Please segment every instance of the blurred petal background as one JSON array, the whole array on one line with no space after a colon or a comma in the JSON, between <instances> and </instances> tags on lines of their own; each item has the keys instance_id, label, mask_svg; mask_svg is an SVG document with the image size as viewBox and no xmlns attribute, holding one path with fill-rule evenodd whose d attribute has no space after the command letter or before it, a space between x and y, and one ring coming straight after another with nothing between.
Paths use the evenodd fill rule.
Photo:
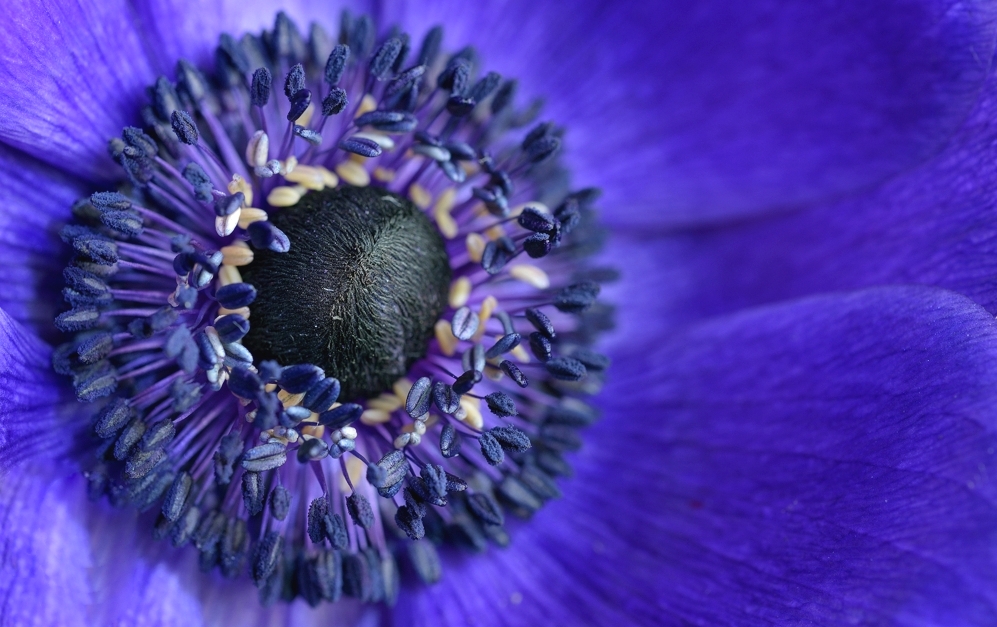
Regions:
<instances>
[{"instance_id":1,"label":"blurred petal background","mask_svg":"<svg viewBox=\"0 0 997 627\"><path fill-rule=\"evenodd\" d=\"M14 1L0 42L0 264L0 338L0 520L0 618L9 625L264 625L293 624L487 625L738 624L976 625L997 623L997 496L993 483L997 339L995 328L993 62L997 21L995 3L929 0L651 3L430 2L353 4L386 27L395 23L418 37L433 24L444 24L448 49L474 43L489 68L520 79L523 93L546 99L545 116L567 126L566 157L576 184L602 187L601 217L610 235L605 257L623 272L608 296L617 306L618 329L602 345L615 362L599 404L605 413L575 457L577 476L561 483L565 497L513 529L513 546L479 556L448 554L444 580L431 588L408 580L395 608L342 603L313 610L300 602L261 609L251 584L199 574L193 555L158 546L132 513L89 501L69 444L80 426L74 399L48 365L63 262L57 234L73 201L118 176L105 142L137 118L145 87L182 57L208 65L219 33L267 28L280 8L299 21L334 24L340 7L323 2L53 2Z\"/></svg>"}]
</instances>

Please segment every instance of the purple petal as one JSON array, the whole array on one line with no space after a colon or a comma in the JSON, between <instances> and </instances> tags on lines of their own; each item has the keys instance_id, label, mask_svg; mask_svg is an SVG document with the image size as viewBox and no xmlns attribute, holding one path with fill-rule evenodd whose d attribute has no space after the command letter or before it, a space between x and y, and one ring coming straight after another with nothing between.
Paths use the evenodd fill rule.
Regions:
<instances>
[{"instance_id":1,"label":"purple petal","mask_svg":"<svg viewBox=\"0 0 997 627\"><path fill-rule=\"evenodd\" d=\"M997 441L997 336L991 316L970 301L949 292L913 287L890 288L805 300L719 319L647 344L638 352L616 355L611 381L601 400L606 415L588 434L589 445L579 454L577 478L564 482L565 497L515 532L511 548L451 564L441 584L406 596L400 609L417 624L537 624L544 617L568 624L829 624L976 625L997 622L994 540L997 535L997 487L993 482Z\"/></svg>"},{"instance_id":2,"label":"purple petal","mask_svg":"<svg viewBox=\"0 0 997 627\"><path fill-rule=\"evenodd\" d=\"M568 123L567 150L577 184L604 186L608 222L634 224L700 222L785 208L867 186L927 158L949 137L973 106L994 49L995 9L988 5L954 5L946 0L896 0L874 3L737 3L538 3L517 0L487 4L458 2L386 3L382 15L417 34L436 23L445 24L447 46L476 45L488 67L521 79L525 94L547 98L546 118Z\"/></svg>"},{"instance_id":3,"label":"purple petal","mask_svg":"<svg viewBox=\"0 0 997 627\"><path fill-rule=\"evenodd\" d=\"M155 79L142 40L134 25L128 3L123 1L39 3L23 0L16 0L6 8L5 35L0 41L0 80L7 86L0 97L0 141L76 175L102 180L120 175L106 153L107 140L118 134L123 126L137 121L145 87Z\"/></svg>"},{"instance_id":4,"label":"purple petal","mask_svg":"<svg viewBox=\"0 0 997 627\"><path fill-rule=\"evenodd\" d=\"M51 348L0 309L0 473L26 460L38 458L58 459L70 449L74 438L80 432L79 407L65 379L55 374L51 366Z\"/></svg>"},{"instance_id":5,"label":"purple petal","mask_svg":"<svg viewBox=\"0 0 997 627\"><path fill-rule=\"evenodd\" d=\"M956 135L934 159L882 185L846 199L816 205L791 214L724 227L673 233L643 250L661 269L659 281L669 284L669 297L659 305L663 316L675 323L813 293L893 283L916 283L944 287L964 294L997 314L997 294L993 281L997 273L997 189L994 184L993 146L997 139L997 78L991 77L976 108ZM634 234L632 241L650 243L653 236Z\"/></svg>"},{"instance_id":6,"label":"purple petal","mask_svg":"<svg viewBox=\"0 0 997 627\"><path fill-rule=\"evenodd\" d=\"M35 333L52 342L58 339L52 322L62 302L60 294L62 269L65 264L66 250L58 236L59 229L70 217L72 204L87 193L86 187L63 173L9 148L0 145L0 219L0 267L4 268L0 288L0 307L13 319L27 326Z\"/></svg>"}]
</instances>

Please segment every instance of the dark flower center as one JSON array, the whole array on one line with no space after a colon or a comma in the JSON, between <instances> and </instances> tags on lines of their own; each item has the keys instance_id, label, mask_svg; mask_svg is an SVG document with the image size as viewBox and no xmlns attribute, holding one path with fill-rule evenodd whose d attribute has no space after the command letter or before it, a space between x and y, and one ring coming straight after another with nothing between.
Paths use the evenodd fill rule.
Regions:
<instances>
[{"instance_id":1,"label":"dark flower center","mask_svg":"<svg viewBox=\"0 0 997 627\"><path fill-rule=\"evenodd\" d=\"M446 306L451 277L449 260L442 237L425 215L410 200L378 188L339 188L308 193L298 204L275 214L271 221L294 242L286 254L262 250L242 273L245 281L254 285L259 292L252 308L252 327L244 343L257 358L273 359L283 364L313 363L341 381L340 399L347 401L373 397L390 388L416 360L425 356L434 325Z\"/></svg>"}]
</instances>

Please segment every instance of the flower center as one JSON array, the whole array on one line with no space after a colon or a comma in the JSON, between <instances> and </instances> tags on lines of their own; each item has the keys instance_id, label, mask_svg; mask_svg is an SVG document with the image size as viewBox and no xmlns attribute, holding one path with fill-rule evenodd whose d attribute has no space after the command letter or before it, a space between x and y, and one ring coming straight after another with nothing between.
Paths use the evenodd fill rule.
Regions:
<instances>
[{"instance_id":1,"label":"flower center","mask_svg":"<svg viewBox=\"0 0 997 627\"><path fill-rule=\"evenodd\" d=\"M442 53L442 29L431 29L418 45L395 31L379 41L372 19L344 14L337 43L316 25L306 37L281 13L273 29L258 36L221 36L213 74L180 60L175 84L163 76L150 88L141 128L127 127L109 146L121 169L119 191L101 191L73 206L76 220L60 233L73 255L64 272L66 309L54 322L68 336L52 355L55 370L70 377L80 402L92 404L94 452L81 458L94 497L158 513L153 534L179 547L193 543L203 569L252 578L265 604L299 595L312 605L349 596L369 602L393 602L399 589L399 560L427 584L442 576L437 546L452 545L483 551L489 544L507 545L506 514L528 517L561 493L555 479L572 474L565 453L581 447L580 431L597 417L584 398L598 391L609 360L589 347L611 324L611 309L597 302L599 283L613 275L586 262L601 240L592 214L597 190L567 191L568 174L557 162L564 130L548 122L535 124L536 105L516 106L516 82L484 71L473 48Z\"/></svg>"},{"instance_id":2,"label":"flower center","mask_svg":"<svg viewBox=\"0 0 997 627\"><path fill-rule=\"evenodd\" d=\"M271 221L294 242L287 253L260 250L253 262L242 270L243 279L259 292L252 306L251 330L243 342L258 359L273 359L283 364L312 363L341 382L340 400L350 401L376 397L405 375L415 361L424 357L435 324L446 307L451 275L445 244L436 227L409 199L377 188L345 188L307 193L296 205L278 212Z\"/></svg>"}]
</instances>

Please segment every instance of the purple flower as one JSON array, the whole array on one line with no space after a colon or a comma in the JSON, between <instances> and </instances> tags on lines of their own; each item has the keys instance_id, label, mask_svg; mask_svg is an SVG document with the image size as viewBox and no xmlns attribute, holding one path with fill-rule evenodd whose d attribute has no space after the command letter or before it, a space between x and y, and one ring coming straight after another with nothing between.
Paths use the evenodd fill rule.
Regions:
<instances>
[{"instance_id":1,"label":"purple flower","mask_svg":"<svg viewBox=\"0 0 997 627\"><path fill-rule=\"evenodd\" d=\"M147 87L182 58L209 67L219 32L257 32L273 23L273 8L161 2L14 8L0 48L0 139L4 280L0 285L2 354L0 406L0 517L5 522L0 614L10 624L468 624L608 624L625 621L638 624L990 624L997 613L993 545L997 519L992 483L995 342L987 258L972 253L987 250L989 69L997 18L987 6L898 0L859 6L702 3L660 6L429 3L367 7L382 29L396 22L416 39L438 22L446 27L448 52L472 42L488 68L520 80L520 93L547 96L546 116L567 126L565 159L575 181L603 187L602 219L612 233L605 258L623 271L623 280L606 290L618 307L618 330L601 344L615 364L598 403L605 417L583 432L585 446L570 458L576 476L559 482L562 494L528 521L510 526L511 546L477 555L446 549L443 580L428 587L408 572L394 608L343 601L313 610L300 601L262 609L247 576L233 581L198 573L197 554L152 541L150 516L88 500L82 471L93 458L89 419L65 379L51 371L52 346L63 341L51 322L65 307L59 292L68 254L58 235L76 200L116 186L122 171L107 155L106 142L128 124L155 126L140 117ZM322 5L287 7L301 25L317 19L334 29L339 14ZM247 232L257 250L286 248L278 232ZM167 128L196 145L197 122L180 115ZM347 144L350 151L379 150L376 138L362 136ZM284 74L273 77L272 98L283 98ZM253 376L242 374L236 389L255 391ZM302 90L286 87L290 107Z\"/></svg>"}]
</instances>

